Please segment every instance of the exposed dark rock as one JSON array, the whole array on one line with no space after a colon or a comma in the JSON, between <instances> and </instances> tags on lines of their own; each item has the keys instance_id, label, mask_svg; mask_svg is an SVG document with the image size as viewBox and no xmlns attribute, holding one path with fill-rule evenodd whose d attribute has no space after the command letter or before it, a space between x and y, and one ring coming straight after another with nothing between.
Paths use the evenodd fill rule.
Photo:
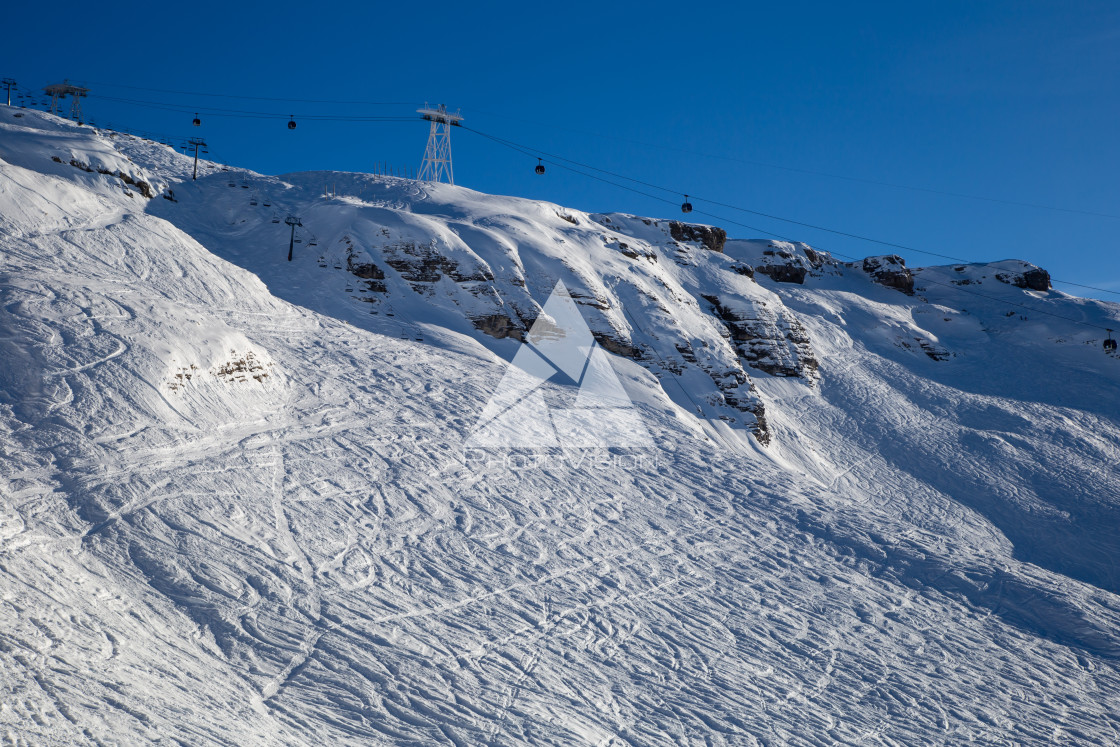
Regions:
<instances>
[{"instance_id":1,"label":"exposed dark rock","mask_svg":"<svg viewBox=\"0 0 1120 747\"><path fill-rule=\"evenodd\" d=\"M644 355L642 350L620 339L603 333L592 331L592 336L601 347L610 352L617 355L635 360L642 360Z\"/></svg>"},{"instance_id":2,"label":"exposed dark rock","mask_svg":"<svg viewBox=\"0 0 1120 747\"><path fill-rule=\"evenodd\" d=\"M740 411L754 416L756 422L752 430L754 437L764 446L769 444L771 440L764 404L758 395L757 389L742 370L738 370L718 371L707 371L728 405Z\"/></svg>"},{"instance_id":3,"label":"exposed dark rock","mask_svg":"<svg viewBox=\"0 0 1120 747\"><path fill-rule=\"evenodd\" d=\"M862 269L870 275L873 281L882 285L899 290L909 295L914 295L914 279L910 270L906 267L903 259L896 255L884 255L863 259Z\"/></svg>"},{"instance_id":4,"label":"exposed dark rock","mask_svg":"<svg viewBox=\"0 0 1120 747\"><path fill-rule=\"evenodd\" d=\"M722 253L727 236L726 231L720 228L711 226L684 223L677 221L670 221L669 225L671 237L676 241L685 242L698 242L710 250L718 253Z\"/></svg>"},{"instance_id":5,"label":"exposed dark rock","mask_svg":"<svg viewBox=\"0 0 1120 747\"><path fill-rule=\"evenodd\" d=\"M803 284L807 278L826 264L835 264L830 258L806 245L775 241L770 243L758 254L753 255L754 272L765 275L775 282ZM758 251L755 247L756 242L748 242L747 251Z\"/></svg>"},{"instance_id":6,"label":"exposed dark rock","mask_svg":"<svg viewBox=\"0 0 1120 747\"><path fill-rule=\"evenodd\" d=\"M372 279L383 280L386 273L373 263L355 263L348 257L348 270L357 277L365 279Z\"/></svg>"},{"instance_id":7,"label":"exposed dark rock","mask_svg":"<svg viewBox=\"0 0 1120 747\"><path fill-rule=\"evenodd\" d=\"M1052 288L1050 274L1042 268L1035 267L1020 273L996 273L996 279L1002 282L1014 285L1021 288L1039 291L1046 291Z\"/></svg>"},{"instance_id":8,"label":"exposed dark rock","mask_svg":"<svg viewBox=\"0 0 1120 747\"><path fill-rule=\"evenodd\" d=\"M1023 273L1023 279L1027 288L1038 291L1045 291L1052 288L1050 274L1045 270L1041 268L1035 268Z\"/></svg>"},{"instance_id":9,"label":"exposed dark rock","mask_svg":"<svg viewBox=\"0 0 1120 747\"><path fill-rule=\"evenodd\" d=\"M579 292L569 290L569 294L573 301L579 305L592 307L604 311L611 307L608 301L597 296L580 294Z\"/></svg>"},{"instance_id":10,"label":"exposed dark rock","mask_svg":"<svg viewBox=\"0 0 1120 747\"><path fill-rule=\"evenodd\" d=\"M132 176L121 171L114 171L107 169L99 168L95 169L86 164L79 161L73 157L68 164L88 173L97 173L118 178L126 185L134 186L145 198L150 199L156 197L156 193L152 186L147 181L134 179ZM56 156L51 159L62 164L62 160ZM175 202L173 195L170 199Z\"/></svg>"},{"instance_id":11,"label":"exposed dark rock","mask_svg":"<svg viewBox=\"0 0 1120 747\"><path fill-rule=\"evenodd\" d=\"M483 316L471 318L472 324L480 331L497 339L513 338L524 343L525 329L521 324L513 321L510 317L504 314L492 314Z\"/></svg>"},{"instance_id":12,"label":"exposed dark rock","mask_svg":"<svg viewBox=\"0 0 1120 747\"><path fill-rule=\"evenodd\" d=\"M400 273L405 280L413 284L420 283L434 283L445 275L456 282L493 282L494 276L483 266L477 265L473 268L462 268L457 262L442 254L434 244L418 245L413 242L404 242L388 246L383 249L388 264Z\"/></svg>"},{"instance_id":13,"label":"exposed dark rock","mask_svg":"<svg viewBox=\"0 0 1120 747\"><path fill-rule=\"evenodd\" d=\"M754 271L766 275L776 282L803 284L808 272L807 268L794 264L764 264L756 267Z\"/></svg>"},{"instance_id":14,"label":"exposed dark rock","mask_svg":"<svg viewBox=\"0 0 1120 747\"><path fill-rule=\"evenodd\" d=\"M728 308L715 295L703 295L704 299L710 303L716 315L725 322L732 343L741 358L752 367L774 376L803 378L812 385L819 364L812 349L810 340L803 326L794 318L784 315L780 317L766 311L770 318L764 318L763 313L749 316L745 313Z\"/></svg>"},{"instance_id":15,"label":"exposed dark rock","mask_svg":"<svg viewBox=\"0 0 1120 747\"><path fill-rule=\"evenodd\" d=\"M771 432L770 432L764 406L761 400L751 409L751 413L756 417L756 425L753 431L755 437L761 445L766 446L770 444L771 440Z\"/></svg>"},{"instance_id":16,"label":"exposed dark rock","mask_svg":"<svg viewBox=\"0 0 1120 747\"><path fill-rule=\"evenodd\" d=\"M142 179L134 179L123 171L116 171L116 175L111 171L104 171L97 168L97 172L118 178L125 184L133 186L140 190L140 194L149 199L156 196L156 190L151 188L151 185Z\"/></svg>"},{"instance_id":17,"label":"exposed dark rock","mask_svg":"<svg viewBox=\"0 0 1120 747\"><path fill-rule=\"evenodd\" d=\"M619 241L618 246L620 251L623 255L633 259L644 258L656 262L657 260L657 254L651 251L633 247L627 243Z\"/></svg>"},{"instance_id":18,"label":"exposed dark rock","mask_svg":"<svg viewBox=\"0 0 1120 747\"><path fill-rule=\"evenodd\" d=\"M923 352L934 361L943 361L947 360L951 357L951 353L947 350L943 348L935 346L929 341L922 338L915 338Z\"/></svg>"},{"instance_id":19,"label":"exposed dark rock","mask_svg":"<svg viewBox=\"0 0 1120 747\"><path fill-rule=\"evenodd\" d=\"M739 263L732 265L730 269L739 274L753 279L755 275L755 270L751 265Z\"/></svg>"}]
</instances>

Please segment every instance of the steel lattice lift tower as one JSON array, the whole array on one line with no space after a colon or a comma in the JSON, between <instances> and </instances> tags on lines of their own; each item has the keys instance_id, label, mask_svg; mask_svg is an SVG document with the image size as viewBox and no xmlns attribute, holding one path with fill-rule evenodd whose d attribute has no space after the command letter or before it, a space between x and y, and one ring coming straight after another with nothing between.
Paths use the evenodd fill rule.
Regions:
<instances>
[{"instance_id":1,"label":"steel lattice lift tower","mask_svg":"<svg viewBox=\"0 0 1120 747\"><path fill-rule=\"evenodd\" d=\"M457 112L453 114L448 112L445 106L441 104L437 109L426 107L416 111L431 123L429 136L423 161L417 179L421 181L439 182L444 181L454 185L450 137L451 127L460 125L463 118Z\"/></svg>"},{"instance_id":2,"label":"steel lattice lift tower","mask_svg":"<svg viewBox=\"0 0 1120 747\"><path fill-rule=\"evenodd\" d=\"M70 84L66 79L63 84L53 84L45 87L44 91L51 99L50 114L61 114L61 108L58 102L68 95L72 97L71 112L71 117L82 124L80 99L88 95L88 89Z\"/></svg>"}]
</instances>

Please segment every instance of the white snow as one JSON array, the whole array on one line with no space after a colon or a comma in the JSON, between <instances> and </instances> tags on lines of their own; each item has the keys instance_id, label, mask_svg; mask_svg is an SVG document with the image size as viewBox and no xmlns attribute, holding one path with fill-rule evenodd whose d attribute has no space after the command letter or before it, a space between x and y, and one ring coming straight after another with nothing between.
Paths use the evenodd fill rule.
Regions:
<instances>
[{"instance_id":1,"label":"white snow","mask_svg":"<svg viewBox=\"0 0 1120 747\"><path fill-rule=\"evenodd\" d=\"M1120 742L1120 490L1120 358L1101 351L1102 327L1120 328L1120 306L1016 286L995 277L1031 268L1017 262L915 269L915 296L874 283L865 272L797 245L728 240L724 253L670 238L666 221L580 211L455 187L356 174L261 175L208 163L193 183L190 160L150 141L73 126L48 115L0 107L0 742L16 744L548 744L633 745L1105 743ZM464 445L558 281L566 285L656 446L650 449L468 450ZM768 261L805 263L804 285L739 271ZM549 383L540 390L548 402L574 402L573 387ZM303 219L293 263L287 258L289 213Z\"/></svg>"}]
</instances>

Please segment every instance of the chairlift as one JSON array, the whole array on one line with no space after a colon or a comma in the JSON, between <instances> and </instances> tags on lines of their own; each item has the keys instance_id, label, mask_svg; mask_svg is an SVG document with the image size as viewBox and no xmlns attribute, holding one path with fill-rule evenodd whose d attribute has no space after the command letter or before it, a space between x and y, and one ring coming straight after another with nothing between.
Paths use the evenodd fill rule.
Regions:
<instances>
[{"instance_id":1,"label":"chairlift","mask_svg":"<svg viewBox=\"0 0 1120 747\"><path fill-rule=\"evenodd\" d=\"M1107 330L1108 335L1107 339L1104 341L1103 346L1104 350L1109 352L1113 352L1117 350L1117 341L1112 338L1111 335L1112 329Z\"/></svg>"},{"instance_id":2,"label":"chairlift","mask_svg":"<svg viewBox=\"0 0 1120 747\"><path fill-rule=\"evenodd\" d=\"M686 193L685 199L681 206L682 213L691 213L693 208L692 205L688 200L688 196Z\"/></svg>"},{"instance_id":3,"label":"chairlift","mask_svg":"<svg viewBox=\"0 0 1120 747\"><path fill-rule=\"evenodd\" d=\"M308 244L309 247L313 246L317 246L317 241L315 237L311 236L309 241Z\"/></svg>"},{"instance_id":4,"label":"chairlift","mask_svg":"<svg viewBox=\"0 0 1120 747\"><path fill-rule=\"evenodd\" d=\"M290 130L296 129L296 123L294 120L294 115L290 115L290 119L286 126Z\"/></svg>"},{"instance_id":5,"label":"chairlift","mask_svg":"<svg viewBox=\"0 0 1120 747\"><path fill-rule=\"evenodd\" d=\"M197 127L201 125L201 121L199 117L198 113L195 113L195 116L192 122L193 126Z\"/></svg>"},{"instance_id":6,"label":"chairlift","mask_svg":"<svg viewBox=\"0 0 1120 747\"><path fill-rule=\"evenodd\" d=\"M250 201L250 205L253 206L257 206L258 202L256 197L255 195L251 197Z\"/></svg>"},{"instance_id":7,"label":"chairlift","mask_svg":"<svg viewBox=\"0 0 1120 747\"><path fill-rule=\"evenodd\" d=\"M271 207L271 203L266 198L264 202L263 201L263 206L267 207Z\"/></svg>"},{"instance_id":8,"label":"chairlift","mask_svg":"<svg viewBox=\"0 0 1120 747\"><path fill-rule=\"evenodd\" d=\"M278 215L274 213L274 214L271 220L272 223L276 224L280 223L280 219Z\"/></svg>"},{"instance_id":9,"label":"chairlift","mask_svg":"<svg viewBox=\"0 0 1120 747\"><path fill-rule=\"evenodd\" d=\"M538 158L538 164L535 168L535 173L539 175L543 175L546 170L542 162L542 158Z\"/></svg>"}]
</instances>

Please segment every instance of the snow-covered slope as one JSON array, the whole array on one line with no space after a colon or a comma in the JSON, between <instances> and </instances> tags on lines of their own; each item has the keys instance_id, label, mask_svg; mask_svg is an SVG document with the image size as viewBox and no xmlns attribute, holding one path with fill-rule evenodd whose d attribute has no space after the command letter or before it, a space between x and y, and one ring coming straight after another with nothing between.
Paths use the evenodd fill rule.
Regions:
<instances>
[{"instance_id":1,"label":"snow-covered slope","mask_svg":"<svg viewBox=\"0 0 1120 747\"><path fill-rule=\"evenodd\" d=\"M593 214L453 187L353 174L260 175L207 163L193 183L188 160L152 142L76 127L43 114L0 108L0 731L9 743L362 744L540 744L1115 743L1120 729L1120 611L1115 466L1120 456L1120 359L1102 353L1100 327L1120 327L1120 307L1049 291L1037 268L1016 262L909 270L887 257L847 265L801 244L731 240L709 227L616 214ZM465 451L478 418L558 281L568 287L655 442L653 450ZM292 263L287 262L289 214L302 218Z\"/></svg>"}]
</instances>

